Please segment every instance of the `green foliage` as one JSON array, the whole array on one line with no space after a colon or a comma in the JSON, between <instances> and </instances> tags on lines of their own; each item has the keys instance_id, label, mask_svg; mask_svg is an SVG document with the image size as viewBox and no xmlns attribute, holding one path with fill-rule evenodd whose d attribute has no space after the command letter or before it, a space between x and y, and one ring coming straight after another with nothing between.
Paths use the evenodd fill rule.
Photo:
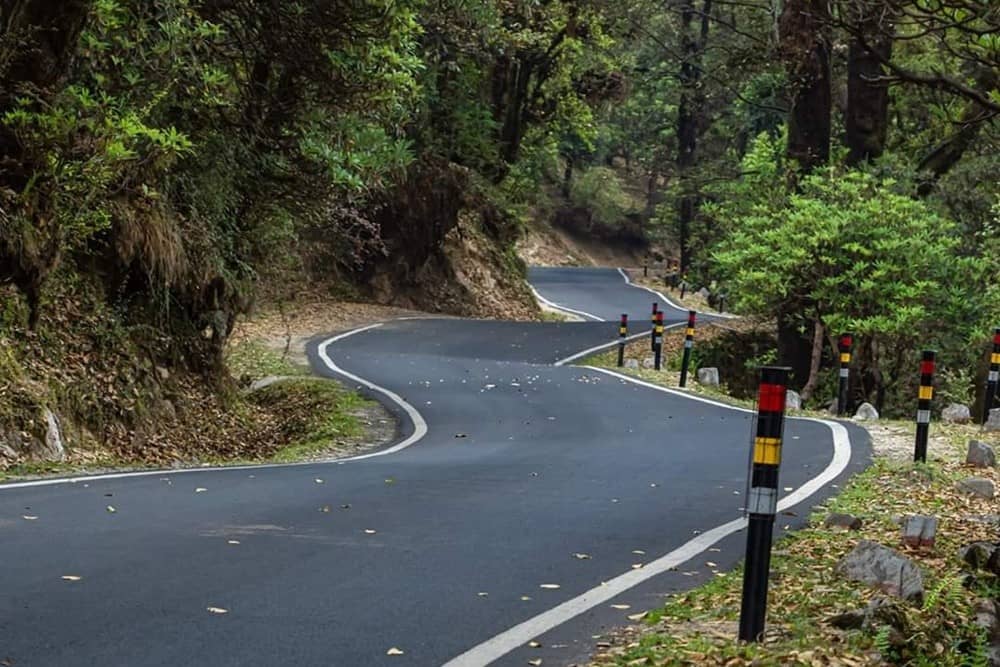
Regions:
<instances>
[{"instance_id":1,"label":"green foliage","mask_svg":"<svg viewBox=\"0 0 1000 667\"><path fill-rule=\"evenodd\" d=\"M571 188L571 201L576 206L587 209L591 212L595 222L607 225L617 225L626 215L636 212L633 203L624 189L624 184L614 170L606 167L591 167L575 178Z\"/></svg>"}]
</instances>

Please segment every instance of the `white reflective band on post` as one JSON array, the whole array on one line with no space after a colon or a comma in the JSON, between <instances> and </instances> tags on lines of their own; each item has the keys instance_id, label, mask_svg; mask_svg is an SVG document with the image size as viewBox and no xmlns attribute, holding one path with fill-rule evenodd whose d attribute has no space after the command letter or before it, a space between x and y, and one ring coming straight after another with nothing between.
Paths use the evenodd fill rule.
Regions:
<instances>
[{"instance_id":1,"label":"white reflective band on post","mask_svg":"<svg viewBox=\"0 0 1000 667\"><path fill-rule=\"evenodd\" d=\"M761 514L776 514L777 496L777 489L762 487L756 487L751 489L748 499L747 511L750 513Z\"/></svg>"},{"instance_id":2,"label":"white reflective band on post","mask_svg":"<svg viewBox=\"0 0 1000 667\"><path fill-rule=\"evenodd\" d=\"M1000 371L990 370L988 376L988 380L992 382L997 382L1000 377Z\"/></svg>"},{"instance_id":3,"label":"white reflective band on post","mask_svg":"<svg viewBox=\"0 0 1000 667\"><path fill-rule=\"evenodd\" d=\"M684 348L692 348L693 346L693 341L689 340L685 340Z\"/></svg>"},{"instance_id":4,"label":"white reflective band on post","mask_svg":"<svg viewBox=\"0 0 1000 667\"><path fill-rule=\"evenodd\" d=\"M918 410L917 415L917 423L922 424L929 424L930 420L930 410Z\"/></svg>"},{"instance_id":5,"label":"white reflective band on post","mask_svg":"<svg viewBox=\"0 0 1000 667\"><path fill-rule=\"evenodd\" d=\"M849 369L847 368L841 368L839 372L840 377L848 377L849 375Z\"/></svg>"}]
</instances>

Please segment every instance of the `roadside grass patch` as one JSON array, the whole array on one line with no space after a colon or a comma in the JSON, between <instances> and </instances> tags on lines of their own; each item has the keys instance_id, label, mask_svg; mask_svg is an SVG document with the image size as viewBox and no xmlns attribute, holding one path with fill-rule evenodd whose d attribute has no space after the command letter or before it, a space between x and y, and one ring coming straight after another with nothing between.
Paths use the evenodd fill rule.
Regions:
<instances>
[{"instance_id":1,"label":"roadside grass patch","mask_svg":"<svg viewBox=\"0 0 1000 667\"><path fill-rule=\"evenodd\" d=\"M289 356L259 340L244 339L231 343L227 348L225 356L225 362L234 378L241 379L257 380L268 376L308 376L308 368L294 363L290 360Z\"/></svg>"},{"instance_id":2,"label":"roadside grass patch","mask_svg":"<svg viewBox=\"0 0 1000 667\"><path fill-rule=\"evenodd\" d=\"M761 644L740 645L736 640L742 581L741 566L694 590L673 595L663 607L649 613L643 625L620 630L611 637L611 646L594 656L594 664L637 665L870 665L891 664L951 666L986 664L986 636L973 622L973 605L977 599L998 595L997 579L981 573L970 584L958 553L961 546L972 541L996 539L988 526L974 517L997 512L993 501L972 498L955 490L955 481L974 473L1000 482L996 469L970 471L963 464L965 439L953 433L968 433L968 426L957 429L934 423L930 463L918 464L878 457L869 468L852 478L837 495L815 509L808 527L785 535L773 545L767 631ZM829 625L830 617L863 607L884 593L841 577L835 570L838 561L863 538L897 549L919 565L924 574L925 598L921 606L897 602L906 623L903 634L878 621L864 629L843 631ZM901 546L899 520L907 514L937 515L941 523L934 547L922 551ZM828 512L849 513L864 520L860 531L850 532L821 525Z\"/></svg>"},{"instance_id":3,"label":"roadside grass patch","mask_svg":"<svg viewBox=\"0 0 1000 667\"><path fill-rule=\"evenodd\" d=\"M355 443L367 433L362 420L362 412L372 407L374 403L330 380L310 378L280 382L252 393L249 398L259 405L280 406L280 429L288 442L268 459L275 462L291 462L311 459L329 452L335 446Z\"/></svg>"}]
</instances>

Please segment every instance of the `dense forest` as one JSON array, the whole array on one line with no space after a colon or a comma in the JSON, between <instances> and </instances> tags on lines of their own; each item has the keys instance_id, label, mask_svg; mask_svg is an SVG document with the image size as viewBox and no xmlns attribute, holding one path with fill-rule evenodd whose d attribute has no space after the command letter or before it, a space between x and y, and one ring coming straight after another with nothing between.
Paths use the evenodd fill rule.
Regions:
<instances>
[{"instance_id":1,"label":"dense forest","mask_svg":"<svg viewBox=\"0 0 1000 667\"><path fill-rule=\"evenodd\" d=\"M94 354L124 339L144 361L136 378L161 367L197 373L216 383L227 338L256 300L303 280L343 286L382 301L448 284L451 272L441 247L455 231L481 236L496 263L518 280L523 268L512 247L525 225L542 220L612 242L648 247L674 259L691 283L725 290L732 310L776 321L777 346L765 359L789 363L806 396L823 396L819 371L843 329L857 334L857 398L907 409L921 348L938 348L946 395L969 402L991 327L1000 325L997 279L1000 253L1000 4L986 0L369 0L4 0L0 5L0 298L0 372L12 376L58 332L89 324ZM434 294L417 305L464 312Z\"/></svg>"}]
</instances>

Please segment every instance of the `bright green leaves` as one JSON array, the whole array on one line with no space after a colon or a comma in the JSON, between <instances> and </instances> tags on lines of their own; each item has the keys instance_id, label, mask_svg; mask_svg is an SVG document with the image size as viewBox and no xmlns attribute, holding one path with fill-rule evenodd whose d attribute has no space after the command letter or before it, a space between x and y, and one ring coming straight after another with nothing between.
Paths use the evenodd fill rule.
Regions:
<instances>
[{"instance_id":1,"label":"bright green leaves","mask_svg":"<svg viewBox=\"0 0 1000 667\"><path fill-rule=\"evenodd\" d=\"M783 186L761 187L759 175L749 176L742 186L735 186L730 195L743 195L739 204L709 207L712 216L726 219L732 233L716 245L712 258L725 288L745 310L771 315L792 309L819 319L834 330L850 329L860 334L910 339L933 324L935 314L950 307L948 289L957 281L959 238L954 223L938 216L924 203L894 189L894 183L860 172L840 172L833 169L802 178L799 192L785 197L774 197ZM770 139L761 139L748 156L748 163L758 162L761 154L769 151Z\"/></svg>"}]
</instances>

